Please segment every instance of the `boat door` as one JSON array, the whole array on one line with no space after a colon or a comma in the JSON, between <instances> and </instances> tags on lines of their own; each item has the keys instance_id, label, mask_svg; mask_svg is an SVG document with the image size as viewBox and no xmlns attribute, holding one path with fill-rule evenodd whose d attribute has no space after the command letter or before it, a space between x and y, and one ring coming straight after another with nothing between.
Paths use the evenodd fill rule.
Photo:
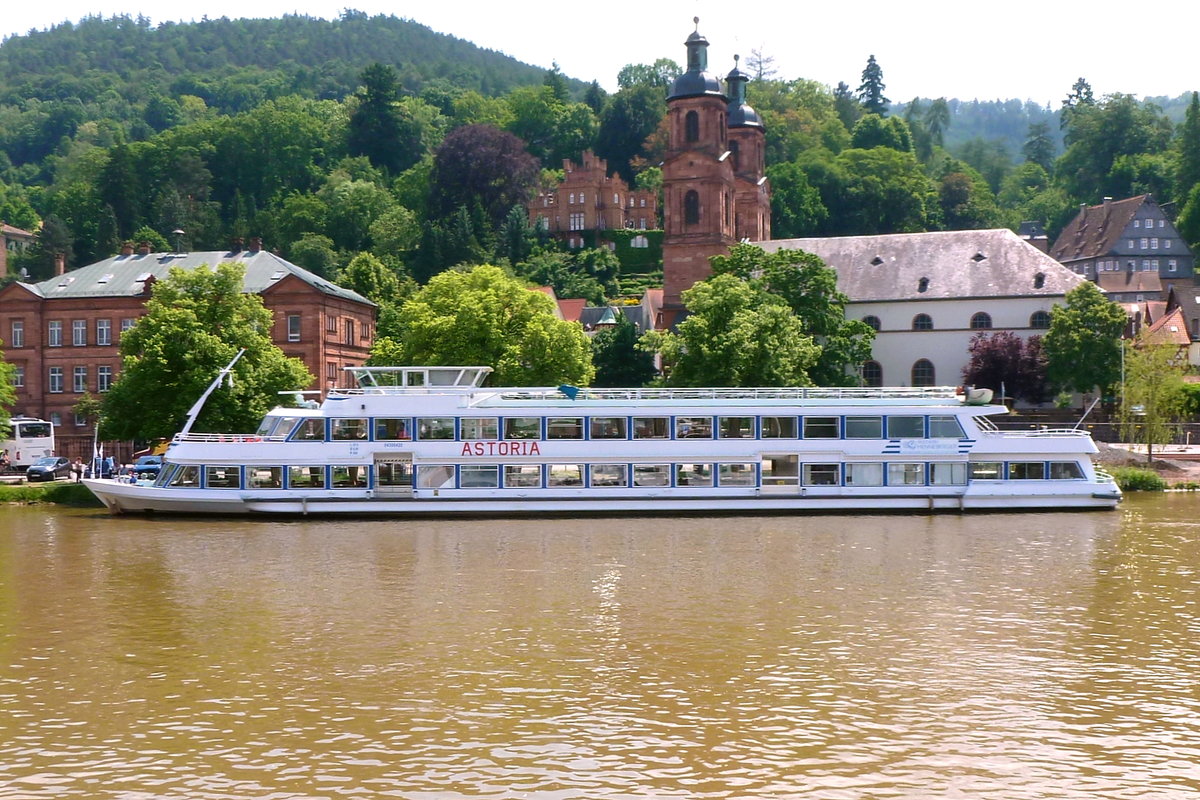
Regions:
<instances>
[{"instance_id":1,"label":"boat door","mask_svg":"<svg viewBox=\"0 0 1200 800\"><path fill-rule=\"evenodd\" d=\"M799 455L794 453L762 453L760 467L760 491L764 494L795 494L799 493L800 474L799 469Z\"/></svg>"},{"instance_id":2,"label":"boat door","mask_svg":"<svg viewBox=\"0 0 1200 800\"><path fill-rule=\"evenodd\" d=\"M408 453L376 453L374 457L375 479L375 497L412 497L412 480L413 474L412 455Z\"/></svg>"}]
</instances>

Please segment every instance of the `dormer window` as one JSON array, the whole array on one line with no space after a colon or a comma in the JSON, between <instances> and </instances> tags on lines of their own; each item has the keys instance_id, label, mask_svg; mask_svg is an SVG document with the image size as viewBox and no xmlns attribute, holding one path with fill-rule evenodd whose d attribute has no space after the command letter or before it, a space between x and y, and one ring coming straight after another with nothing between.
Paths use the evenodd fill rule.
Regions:
<instances>
[{"instance_id":1,"label":"dormer window","mask_svg":"<svg viewBox=\"0 0 1200 800\"><path fill-rule=\"evenodd\" d=\"M979 263L987 258L982 252L978 252L971 258L975 263Z\"/></svg>"},{"instance_id":2,"label":"dormer window","mask_svg":"<svg viewBox=\"0 0 1200 800\"><path fill-rule=\"evenodd\" d=\"M929 279L926 277L921 277L918 282L917 292L922 293L926 292L929 286Z\"/></svg>"},{"instance_id":3,"label":"dormer window","mask_svg":"<svg viewBox=\"0 0 1200 800\"><path fill-rule=\"evenodd\" d=\"M1035 289L1040 289L1044 288L1045 282L1045 274L1040 272L1035 274L1034 279L1034 285L1033 283Z\"/></svg>"},{"instance_id":4,"label":"dormer window","mask_svg":"<svg viewBox=\"0 0 1200 800\"><path fill-rule=\"evenodd\" d=\"M883 265L884 261L881 256L877 255L869 262L875 266Z\"/></svg>"}]
</instances>

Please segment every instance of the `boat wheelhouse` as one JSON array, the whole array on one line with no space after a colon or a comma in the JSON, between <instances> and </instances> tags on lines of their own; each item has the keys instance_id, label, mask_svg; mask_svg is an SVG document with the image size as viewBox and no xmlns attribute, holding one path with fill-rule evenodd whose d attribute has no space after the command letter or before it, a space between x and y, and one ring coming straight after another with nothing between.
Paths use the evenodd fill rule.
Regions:
<instances>
[{"instance_id":1,"label":"boat wheelhouse","mask_svg":"<svg viewBox=\"0 0 1200 800\"><path fill-rule=\"evenodd\" d=\"M1075 429L999 430L989 418L1008 409L948 387L686 389L484 388L488 367L361 367L348 370L357 381L353 388L331 390L324 400L271 410L254 435L183 432L175 437L154 484L86 481L111 511L245 514L361 514L709 513L1112 509L1122 496L1113 479L1091 463L1096 448L1087 432Z\"/></svg>"}]
</instances>

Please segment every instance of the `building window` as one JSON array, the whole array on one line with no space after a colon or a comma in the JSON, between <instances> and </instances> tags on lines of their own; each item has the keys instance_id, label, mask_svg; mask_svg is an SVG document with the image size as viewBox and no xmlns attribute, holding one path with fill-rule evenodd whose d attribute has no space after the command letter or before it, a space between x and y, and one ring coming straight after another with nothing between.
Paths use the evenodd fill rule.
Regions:
<instances>
[{"instance_id":1,"label":"building window","mask_svg":"<svg viewBox=\"0 0 1200 800\"><path fill-rule=\"evenodd\" d=\"M622 205L621 204L620 198L618 194L614 193L613 196L613 204L618 206Z\"/></svg>"},{"instance_id":2,"label":"building window","mask_svg":"<svg viewBox=\"0 0 1200 800\"><path fill-rule=\"evenodd\" d=\"M935 372L933 364L928 359L919 359L913 365L911 372L912 386L916 387L933 386L935 382Z\"/></svg>"},{"instance_id":3,"label":"building window","mask_svg":"<svg viewBox=\"0 0 1200 800\"><path fill-rule=\"evenodd\" d=\"M1151 218L1147 218L1145 221L1145 227L1153 229L1154 225L1154 220Z\"/></svg>"},{"instance_id":4,"label":"building window","mask_svg":"<svg viewBox=\"0 0 1200 800\"><path fill-rule=\"evenodd\" d=\"M1135 240L1131 239L1130 239L1128 240L1127 241L1127 249L1134 249L1136 245Z\"/></svg>"},{"instance_id":5,"label":"building window","mask_svg":"<svg viewBox=\"0 0 1200 800\"><path fill-rule=\"evenodd\" d=\"M1141 225L1141 221L1137 219L1136 218L1133 222L1133 226L1138 229Z\"/></svg>"},{"instance_id":6,"label":"building window","mask_svg":"<svg viewBox=\"0 0 1200 800\"><path fill-rule=\"evenodd\" d=\"M52 412L50 415L50 421L53 427L60 427L62 423L61 413L57 412Z\"/></svg>"},{"instance_id":7,"label":"building window","mask_svg":"<svg viewBox=\"0 0 1200 800\"><path fill-rule=\"evenodd\" d=\"M883 374L881 365L877 362L873 361L868 361L863 363L862 368L862 379L864 386L871 387L883 387Z\"/></svg>"},{"instance_id":8,"label":"building window","mask_svg":"<svg viewBox=\"0 0 1200 800\"><path fill-rule=\"evenodd\" d=\"M1162 229L1165 225L1165 221L1164 219L1160 219L1157 222L1157 226Z\"/></svg>"},{"instance_id":9,"label":"building window","mask_svg":"<svg viewBox=\"0 0 1200 800\"><path fill-rule=\"evenodd\" d=\"M1168 265L1168 272L1175 272L1177 269L1177 262L1174 258L1167 261Z\"/></svg>"},{"instance_id":10,"label":"building window","mask_svg":"<svg viewBox=\"0 0 1200 800\"><path fill-rule=\"evenodd\" d=\"M301 340L300 332L301 330L301 319L300 315L287 315L287 341L292 342L297 342Z\"/></svg>"},{"instance_id":11,"label":"building window","mask_svg":"<svg viewBox=\"0 0 1200 800\"><path fill-rule=\"evenodd\" d=\"M62 347L62 322L57 320L53 320L48 322L48 333L47 342L50 347Z\"/></svg>"},{"instance_id":12,"label":"building window","mask_svg":"<svg viewBox=\"0 0 1200 800\"><path fill-rule=\"evenodd\" d=\"M1051 321L1051 316L1049 312L1042 310L1038 310L1031 315L1029 324L1031 328L1038 329L1049 329Z\"/></svg>"},{"instance_id":13,"label":"building window","mask_svg":"<svg viewBox=\"0 0 1200 800\"><path fill-rule=\"evenodd\" d=\"M1035 289L1040 289L1044 288L1045 284L1045 274L1040 272L1035 274L1033 284Z\"/></svg>"},{"instance_id":14,"label":"building window","mask_svg":"<svg viewBox=\"0 0 1200 800\"><path fill-rule=\"evenodd\" d=\"M638 230L647 230L646 222L646 218L642 217L639 219L639 223Z\"/></svg>"},{"instance_id":15,"label":"building window","mask_svg":"<svg viewBox=\"0 0 1200 800\"><path fill-rule=\"evenodd\" d=\"M332 384L337 380L337 364L333 362L329 362L327 365L327 380Z\"/></svg>"},{"instance_id":16,"label":"building window","mask_svg":"<svg viewBox=\"0 0 1200 800\"><path fill-rule=\"evenodd\" d=\"M338 329L338 321L336 315L326 315L326 325L327 333L336 333Z\"/></svg>"},{"instance_id":17,"label":"building window","mask_svg":"<svg viewBox=\"0 0 1200 800\"><path fill-rule=\"evenodd\" d=\"M12 320L11 327L10 347L15 348L24 347L24 324L22 320Z\"/></svg>"},{"instance_id":18,"label":"building window","mask_svg":"<svg viewBox=\"0 0 1200 800\"><path fill-rule=\"evenodd\" d=\"M72 340L73 346L86 346L87 342L87 324L86 320L72 320Z\"/></svg>"},{"instance_id":19,"label":"building window","mask_svg":"<svg viewBox=\"0 0 1200 800\"><path fill-rule=\"evenodd\" d=\"M1142 271L1149 271L1151 268L1150 259L1143 259L1142 264Z\"/></svg>"},{"instance_id":20,"label":"building window","mask_svg":"<svg viewBox=\"0 0 1200 800\"><path fill-rule=\"evenodd\" d=\"M112 381L112 366L102 365L98 367L97 380L97 391L100 393L106 393L111 389Z\"/></svg>"},{"instance_id":21,"label":"building window","mask_svg":"<svg viewBox=\"0 0 1200 800\"><path fill-rule=\"evenodd\" d=\"M96 322L96 344L100 346L111 346L112 342L112 328L110 319L98 319Z\"/></svg>"},{"instance_id":22,"label":"building window","mask_svg":"<svg viewBox=\"0 0 1200 800\"><path fill-rule=\"evenodd\" d=\"M699 118L698 114L695 110L687 111L685 118L685 141L690 143L699 141L700 136L699 127Z\"/></svg>"},{"instance_id":23,"label":"building window","mask_svg":"<svg viewBox=\"0 0 1200 800\"><path fill-rule=\"evenodd\" d=\"M87 366L75 366L73 370L73 393L83 393L87 391L87 378L88 370Z\"/></svg>"},{"instance_id":24,"label":"building window","mask_svg":"<svg viewBox=\"0 0 1200 800\"><path fill-rule=\"evenodd\" d=\"M345 320L344 333L344 343L348 345L353 345L355 342L355 322L351 319Z\"/></svg>"},{"instance_id":25,"label":"building window","mask_svg":"<svg viewBox=\"0 0 1200 800\"><path fill-rule=\"evenodd\" d=\"M585 214L581 212L576 213L571 213L569 216L569 230L575 231L584 229L585 225Z\"/></svg>"},{"instance_id":26,"label":"building window","mask_svg":"<svg viewBox=\"0 0 1200 800\"><path fill-rule=\"evenodd\" d=\"M872 315L868 315L863 317L862 321L878 333L881 329L881 320L876 316Z\"/></svg>"},{"instance_id":27,"label":"building window","mask_svg":"<svg viewBox=\"0 0 1200 800\"><path fill-rule=\"evenodd\" d=\"M643 196L643 198L640 198L640 207L645 207L646 205L646 200Z\"/></svg>"},{"instance_id":28,"label":"building window","mask_svg":"<svg viewBox=\"0 0 1200 800\"><path fill-rule=\"evenodd\" d=\"M992 328L992 320L989 314L985 312L978 312L971 317L970 324L970 328L975 330L982 329L988 329Z\"/></svg>"},{"instance_id":29,"label":"building window","mask_svg":"<svg viewBox=\"0 0 1200 800\"><path fill-rule=\"evenodd\" d=\"M929 286L929 279L926 277L921 277L918 282L917 292L923 293L927 291Z\"/></svg>"},{"instance_id":30,"label":"building window","mask_svg":"<svg viewBox=\"0 0 1200 800\"><path fill-rule=\"evenodd\" d=\"M1159 239L1156 237L1152 237L1150 240L1150 246L1153 251L1159 249Z\"/></svg>"},{"instance_id":31,"label":"building window","mask_svg":"<svg viewBox=\"0 0 1200 800\"><path fill-rule=\"evenodd\" d=\"M1144 237L1139 240L1140 245L1140 249L1144 250L1148 248L1148 239Z\"/></svg>"},{"instance_id":32,"label":"building window","mask_svg":"<svg viewBox=\"0 0 1200 800\"><path fill-rule=\"evenodd\" d=\"M74 425L77 427L84 427L88 424L86 416L78 412L74 413Z\"/></svg>"},{"instance_id":33,"label":"building window","mask_svg":"<svg viewBox=\"0 0 1200 800\"><path fill-rule=\"evenodd\" d=\"M132 318L122 318L120 325L120 331L122 334L132 328L136 320Z\"/></svg>"},{"instance_id":34,"label":"building window","mask_svg":"<svg viewBox=\"0 0 1200 800\"><path fill-rule=\"evenodd\" d=\"M912 330L931 330L934 328L932 318L927 314L922 313L917 315L913 318L912 325Z\"/></svg>"},{"instance_id":35,"label":"building window","mask_svg":"<svg viewBox=\"0 0 1200 800\"><path fill-rule=\"evenodd\" d=\"M685 224L698 224L700 221L700 205L698 193L694 190L690 190L685 194L684 203L684 220Z\"/></svg>"},{"instance_id":36,"label":"building window","mask_svg":"<svg viewBox=\"0 0 1200 800\"><path fill-rule=\"evenodd\" d=\"M569 194L569 204L574 204L575 202L575 193L573 192Z\"/></svg>"},{"instance_id":37,"label":"building window","mask_svg":"<svg viewBox=\"0 0 1200 800\"><path fill-rule=\"evenodd\" d=\"M25 369L23 365L18 365L14 367L13 374L13 386L19 388L24 387L25 379Z\"/></svg>"},{"instance_id":38,"label":"building window","mask_svg":"<svg viewBox=\"0 0 1200 800\"><path fill-rule=\"evenodd\" d=\"M62 367L49 367L49 393L63 393L63 371Z\"/></svg>"},{"instance_id":39,"label":"building window","mask_svg":"<svg viewBox=\"0 0 1200 800\"><path fill-rule=\"evenodd\" d=\"M734 141L729 144L729 150L731 155L732 165L735 172L740 171L740 142Z\"/></svg>"}]
</instances>

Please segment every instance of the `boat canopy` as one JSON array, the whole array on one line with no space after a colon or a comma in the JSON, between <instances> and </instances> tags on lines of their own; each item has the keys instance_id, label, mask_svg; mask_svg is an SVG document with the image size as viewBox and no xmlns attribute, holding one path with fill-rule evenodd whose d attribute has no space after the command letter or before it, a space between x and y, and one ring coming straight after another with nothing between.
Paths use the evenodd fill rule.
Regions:
<instances>
[{"instance_id":1,"label":"boat canopy","mask_svg":"<svg viewBox=\"0 0 1200 800\"><path fill-rule=\"evenodd\" d=\"M345 368L356 381L358 388L365 389L383 387L480 387L486 378L493 370L488 366L396 366L378 367L358 366Z\"/></svg>"}]
</instances>

